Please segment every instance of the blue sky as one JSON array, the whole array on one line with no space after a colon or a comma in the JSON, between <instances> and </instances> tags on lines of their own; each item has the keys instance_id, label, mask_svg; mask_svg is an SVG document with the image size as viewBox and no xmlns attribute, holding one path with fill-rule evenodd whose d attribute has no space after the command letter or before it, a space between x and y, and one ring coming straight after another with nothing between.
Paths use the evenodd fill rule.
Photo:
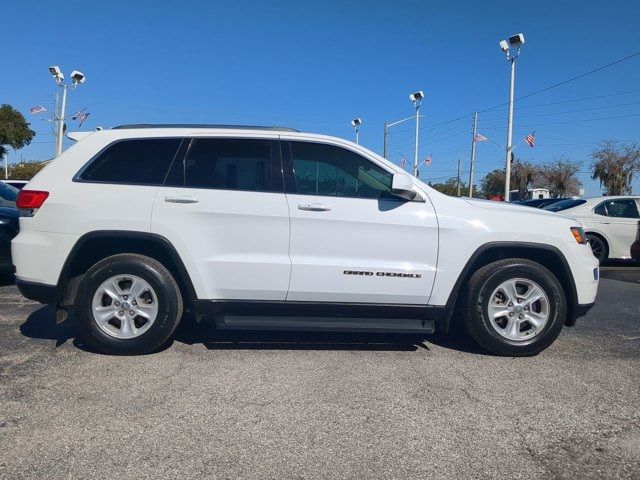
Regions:
<instances>
[{"instance_id":1,"label":"blue sky","mask_svg":"<svg viewBox=\"0 0 640 480\"><path fill-rule=\"evenodd\" d=\"M633 1L456 1L347 2L343 1L180 1L39 2L24 0L8 2L3 7L4 68L0 81L0 103L9 103L26 114L38 134L31 146L10 155L10 161L51 158L55 144L44 115L28 116L28 107L41 103L50 109L50 97L57 89L46 68L57 63L67 75L75 68L84 71L88 82L70 94L68 113L86 106L91 115L84 129L140 122L240 123L290 126L302 130L352 138L351 118L362 117L361 144L381 153L383 122L402 119L414 113L407 95L418 89L425 90L420 148L421 159L432 153L433 163L420 174L424 179L442 179L455 174L458 158L467 176L470 145L471 113L505 103L508 91L508 64L496 43L504 37L522 30L527 40L517 66L517 97L583 73L640 50L640 3ZM561 156L584 163L580 173L588 196L601 193L597 183L589 180L589 152L605 137L628 142L640 140L640 55L626 62L516 103L515 142L536 130L537 147L518 146L515 155L540 163ZM393 128L389 146L390 158L397 163L413 156L413 124L409 122ZM480 114L479 132L499 143L506 143L506 107ZM503 165L503 150L487 141L478 147L478 176ZM640 179L635 179L633 192L640 193ZM435 126L465 115L456 122Z\"/></svg>"}]
</instances>

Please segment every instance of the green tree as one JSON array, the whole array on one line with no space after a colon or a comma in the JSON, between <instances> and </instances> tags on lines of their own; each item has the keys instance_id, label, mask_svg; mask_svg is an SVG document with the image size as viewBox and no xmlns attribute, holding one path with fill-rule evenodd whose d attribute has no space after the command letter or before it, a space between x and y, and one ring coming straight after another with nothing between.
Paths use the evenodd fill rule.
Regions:
<instances>
[{"instance_id":1,"label":"green tree","mask_svg":"<svg viewBox=\"0 0 640 480\"><path fill-rule=\"evenodd\" d=\"M9 105L3 104L0 108L0 157L6 154L7 150L6 146L9 146L16 150L18 150L29 144L35 135L35 132L29 128L29 124L21 113Z\"/></svg>"},{"instance_id":2,"label":"green tree","mask_svg":"<svg viewBox=\"0 0 640 480\"><path fill-rule=\"evenodd\" d=\"M600 146L591 152L593 174L592 179L599 181L605 195L628 195L632 193L631 183L632 185L633 174L640 171L640 148L637 143L627 144L621 144L612 140L604 140Z\"/></svg>"},{"instance_id":3,"label":"green tree","mask_svg":"<svg viewBox=\"0 0 640 480\"><path fill-rule=\"evenodd\" d=\"M490 172L486 175L482 181L482 189L484 196L489 197L496 196L500 196L504 195L505 183L505 169L497 169Z\"/></svg>"},{"instance_id":4,"label":"green tree","mask_svg":"<svg viewBox=\"0 0 640 480\"><path fill-rule=\"evenodd\" d=\"M517 160L512 164L511 173L511 190L518 190L520 200L521 199L527 198L527 194L529 189L533 184L539 175L539 169L529 161L525 160ZM504 189L504 179L503 181L503 191ZM503 179L504 177L504 170L503 172Z\"/></svg>"},{"instance_id":5,"label":"green tree","mask_svg":"<svg viewBox=\"0 0 640 480\"><path fill-rule=\"evenodd\" d=\"M551 197L555 198L569 196L574 196L578 195L582 184L577 175L582 165L578 162L572 162L565 157L561 157L553 161L542 164L540 168L540 172L538 186L548 189Z\"/></svg>"},{"instance_id":6,"label":"green tree","mask_svg":"<svg viewBox=\"0 0 640 480\"><path fill-rule=\"evenodd\" d=\"M429 182L429 185L436 190L447 195L453 196L457 196L458 188L457 177L452 177L443 182L439 182L435 183ZM465 195L465 192L468 193L468 187L465 183L461 181L460 184L461 195Z\"/></svg>"},{"instance_id":7,"label":"green tree","mask_svg":"<svg viewBox=\"0 0 640 480\"><path fill-rule=\"evenodd\" d=\"M31 161L33 162L21 162L17 164L10 165L9 172L9 177L13 179L20 180L31 180L46 164L42 162Z\"/></svg>"}]
</instances>

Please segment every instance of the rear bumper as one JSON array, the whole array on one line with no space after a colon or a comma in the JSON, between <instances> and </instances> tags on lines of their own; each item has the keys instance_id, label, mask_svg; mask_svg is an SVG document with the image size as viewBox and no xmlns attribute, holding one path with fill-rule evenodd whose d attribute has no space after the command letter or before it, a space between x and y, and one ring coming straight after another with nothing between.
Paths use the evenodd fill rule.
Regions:
<instances>
[{"instance_id":1,"label":"rear bumper","mask_svg":"<svg viewBox=\"0 0 640 480\"><path fill-rule=\"evenodd\" d=\"M23 296L31 300L44 304L55 305L58 299L58 291L56 286L26 281L16 278L15 282L18 289Z\"/></svg>"}]
</instances>

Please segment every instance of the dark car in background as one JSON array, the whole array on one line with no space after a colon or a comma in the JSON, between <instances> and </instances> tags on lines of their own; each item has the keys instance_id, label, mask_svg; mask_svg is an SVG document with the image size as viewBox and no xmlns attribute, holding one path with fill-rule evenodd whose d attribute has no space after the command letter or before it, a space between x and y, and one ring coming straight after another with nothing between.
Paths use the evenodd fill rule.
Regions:
<instances>
[{"instance_id":1,"label":"dark car in background","mask_svg":"<svg viewBox=\"0 0 640 480\"><path fill-rule=\"evenodd\" d=\"M525 206L536 208L543 208L553 204L564 200L568 200L570 198L546 198L542 199L535 199L525 200L513 202L513 203Z\"/></svg>"},{"instance_id":2,"label":"dark car in background","mask_svg":"<svg viewBox=\"0 0 640 480\"><path fill-rule=\"evenodd\" d=\"M19 212L16 206L16 200L19 190L3 182L0 182L0 271L5 271L11 267L10 247L12 238L16 236L18 232L18 224Z\"/></svg>"},{"instance_id":3,"label":"dark car in background","mask_svg":"<svg viewBox=\"0 0 640 480\"><path fill-rule=\"evenodd\" d=\"M27 180L20 180L8 179L6 180L0 180L1 183L4 183L9 185L19 190L21 190L25 187L28 182Z\"/></svg>"}]
</instances>

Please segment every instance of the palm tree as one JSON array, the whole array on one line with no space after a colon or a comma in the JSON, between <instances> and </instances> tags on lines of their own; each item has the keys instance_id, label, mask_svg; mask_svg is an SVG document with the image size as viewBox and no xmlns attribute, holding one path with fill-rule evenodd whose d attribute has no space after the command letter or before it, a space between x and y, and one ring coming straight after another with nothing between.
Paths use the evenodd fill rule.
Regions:
<instances>
[{"instance_id":1,"label":"palm tree","mask_svg":"<svg viewBox=\"0 0 640 480\"><path fill-rule=\"evenodd\" d=\"M620 144L612 140L604 140L600 147L594 150L591 154L593 161L592 166L593 170L592 179L599 180L601 187L604 187L604 195L628 195L632 193L631 185L634 173L640 171L640 149L637 143L627 144Z\"/></svg>"}]
</instances>

